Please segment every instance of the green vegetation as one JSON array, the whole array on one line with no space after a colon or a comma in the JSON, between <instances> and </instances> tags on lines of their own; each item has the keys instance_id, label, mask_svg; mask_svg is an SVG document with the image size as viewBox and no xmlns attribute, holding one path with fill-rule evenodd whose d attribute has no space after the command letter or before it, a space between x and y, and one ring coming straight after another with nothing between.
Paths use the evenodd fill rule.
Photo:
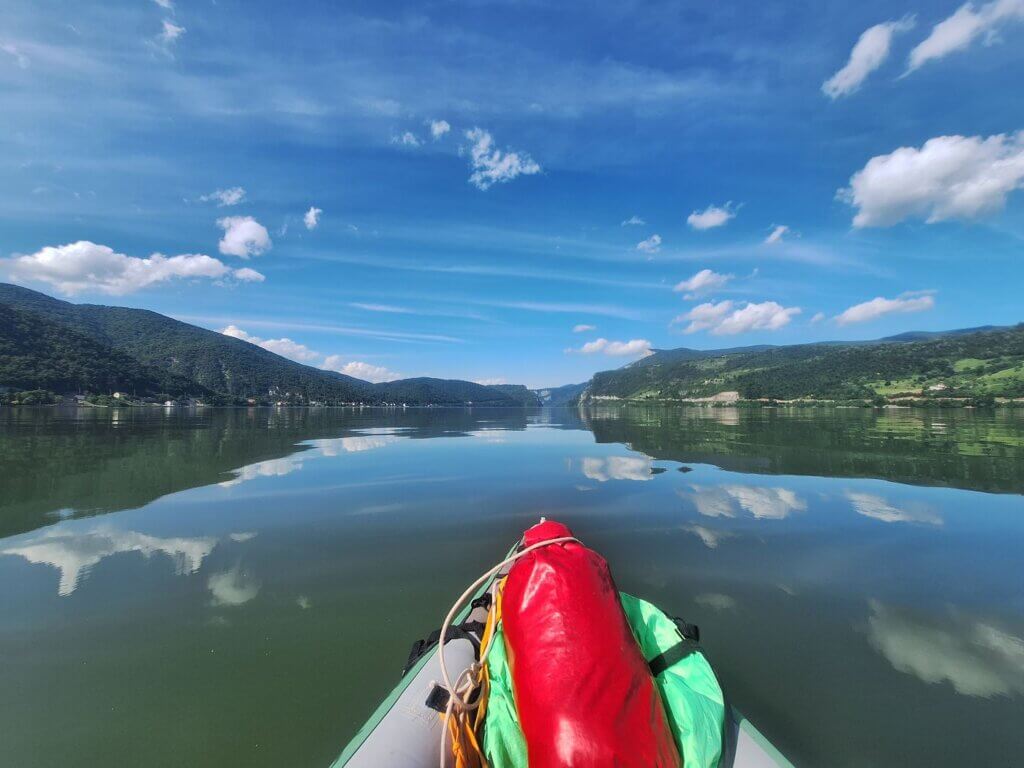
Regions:
<instances>
[{"instance_id":1,"label":"green vegetation","mask_svg":"<svg viewBox=\"0 0 1024 768\"><path fill-rule=\"evenodd\" d=\"M511 396L500 389L465 381L422 378L375 384L341 374L296 363L252 344L145 310L69 303L15 285L0 284L0 390L14 391L47 389L62 395L85 394L106 396L109 400L90 398L95 405L123 405L125 400L111 396L118 391L134 402L164 402L153 396L159 393L166 399L196 398L211 405L245 404L332 405L349 403L415 405L469 403L502 406L520 405L525 399L519 389Z\"/></svg>"},{"instance_id":2,"label":"green vegetation","mask_svg":"<svg viewBox=\"0 0 1024 768\"><path fill-rule=\"evenodd\" d=\"M817 344L707 351L683 350L660 351L625 368L596 374L583 397L587 399L680 400L707 398L722 392L737 392L745 400L822 400L869 404L900 402L993 406L998 400L1024 399L1024 324L1011 328L939 335L911 334L871 343L839 344Z\"/></svg>"}]
</instances>

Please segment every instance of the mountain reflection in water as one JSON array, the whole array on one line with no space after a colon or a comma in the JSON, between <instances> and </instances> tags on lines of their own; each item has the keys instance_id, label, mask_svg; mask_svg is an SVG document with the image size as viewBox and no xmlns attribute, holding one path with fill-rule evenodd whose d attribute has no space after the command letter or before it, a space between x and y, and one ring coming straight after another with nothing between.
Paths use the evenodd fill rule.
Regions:
<instances>
[{"instance_id":1,"label":"mountain reflection in water","mask_svg":"<svg viewBox=\"0 0 1024 768\"><path fill-rule=\"evenodd\" d=\"M608 559L618 585L702 626L702 638L732 700L798 765L1016 765L1024 747L1024 592L1019 555L1024 549L1024 412L705 408L601 406L587 409L377 409L123 410L3 409L0 416L0 763L21 766L327 765L394 683L411 641L434 629L454 596L541 515L562 520Z\"/></svg>"}]
</instances>

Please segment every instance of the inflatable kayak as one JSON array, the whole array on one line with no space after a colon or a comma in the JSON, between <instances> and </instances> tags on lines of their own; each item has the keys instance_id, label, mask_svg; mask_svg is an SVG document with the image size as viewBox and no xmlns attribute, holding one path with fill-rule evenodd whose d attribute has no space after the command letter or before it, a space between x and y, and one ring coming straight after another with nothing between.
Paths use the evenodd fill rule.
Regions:
<instances>
[{"instance_id":1,"label":"inflatable kayak","mask_svg":"<svg viewBox=\"0 0 1024 768\"><path fill-rule=\"evenodd\" d=\"M700 646L698 627L668 616L652 604L617 590L605 560L582 544L564 524L543 520L527 531L505 559L474 582L452 608L439 630L414 644L401 679L333 763L332 768L592 768L611 766L646 768L791 768L791 764L745 719L728 706L717 679Z\"/></svg>"}]
</instances>

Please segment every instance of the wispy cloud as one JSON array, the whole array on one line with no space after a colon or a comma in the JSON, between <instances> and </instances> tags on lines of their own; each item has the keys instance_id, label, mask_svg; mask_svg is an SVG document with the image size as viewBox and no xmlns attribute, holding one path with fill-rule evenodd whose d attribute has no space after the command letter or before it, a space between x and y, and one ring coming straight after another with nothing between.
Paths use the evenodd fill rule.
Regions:
<instances>
[{"instance_id":1,"label":"wispy cloud","mask_svg":"<svg viewBox=\"0 0 1024 768\"><path fill-rule=\"evenodd\" d=\"M678 283L672 288L676 292L684 292L686 299L691 299L699 295L704 294L720 289L733 279L734 275L717 273L710 269L703 269L689 278Z\"/></svg>"},{"instance_id":2,"label":"wispy cloud","mask_svg":"<svg viewBox=\"0 0 1024 768\"><path fill-rule=\"evenodd\" d=\"M914 27L916 19L912 16L907 16L902 19L874 25L863 32L851 51L848 63L822 84L822 91L833 100L848 95L858 90L869 75L883 64L889 56L892 39L895 34L908 31Z\"/></svg>"},{"instance_id":3,"label":"wispy cloud","mask_svg":"<svg viewBox=\"0 0 1024 768\"><path fill-rule=\"evenodd\" d=\"M954 52L965 50L981 37L987 45L996 41L999 29L1005 23L1024 20L1024 0L992 0L979 6L972 2L968 2L959 7L953 14L934 26L928 37L912 50L908 59L907 73L912 72L930 61L938 60Z\"/></svg>"},{"instance_id":4,"label":"wispy cloud","mask_svg":"<svg viewBox=\"0 0 1024 768\"><path fill-rule=\"evenodd\" d=\"M641 226L646 224L645 220L635 214L629 218L621 222L621 226Z\"/></svg>"},{"instance_id":5,"label":"wispy cloud","mask_svg":"<svg viewBox=\"0 0 1024 768\"><path fill-rule=\"evenodd\" d=\"M522 175L533 175L541 172L541 166L524 152L496 149L492 135L482 128L473 128L464 134L471 144L469 148L471 174L469 178L470 183L482 190L486 190L495 184L506 183Z\"/></svg>"},{"instance_id":6,"label":"wispy cloud","mask_svg":"<svg viewBox=\"0 0 1024 768\"><path fill-rule=\"evenodd\" d=\"M239 186L222 189L218 189L211 193L200 196L199 200L203 202L216 202L218 207L233 206L245 201L246 195L246 190Z\"/></svg>"},{"instance_id":7,"label":"wispy cloud","mask_svg":"<svg viewBox=\"0 0 1024 768\"><path fill-rule=\"evenodd\" d=\"M648 238L636 244L636 250L640 251L647 254L654 254L660 252L662 241L660 234L653 234Z\"/></svg>"}]
</instances>

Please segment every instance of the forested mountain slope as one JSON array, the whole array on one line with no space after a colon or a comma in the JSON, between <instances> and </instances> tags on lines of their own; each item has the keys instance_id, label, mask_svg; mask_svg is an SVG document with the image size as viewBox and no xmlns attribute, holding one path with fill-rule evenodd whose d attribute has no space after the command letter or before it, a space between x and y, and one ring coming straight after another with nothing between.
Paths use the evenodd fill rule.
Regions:
<instances>
[{"instance_id":1,"label":"forested mountain slope","mask_svg":"<svg viewBox=\"0 0 1024 768\"><path fill-rule=\"evenodd\" d=\"M641 400L705 398L724 392L737 392L740 398L861 400L882 397L1024 397L1024 325L1008 328L927 335L907 334L911 341L894 339L849 344L831 343L715 351L704 355L693 350L660 352L617 370L597 373L582 399L616 398Z\"/></svg>"}]
</instances>

